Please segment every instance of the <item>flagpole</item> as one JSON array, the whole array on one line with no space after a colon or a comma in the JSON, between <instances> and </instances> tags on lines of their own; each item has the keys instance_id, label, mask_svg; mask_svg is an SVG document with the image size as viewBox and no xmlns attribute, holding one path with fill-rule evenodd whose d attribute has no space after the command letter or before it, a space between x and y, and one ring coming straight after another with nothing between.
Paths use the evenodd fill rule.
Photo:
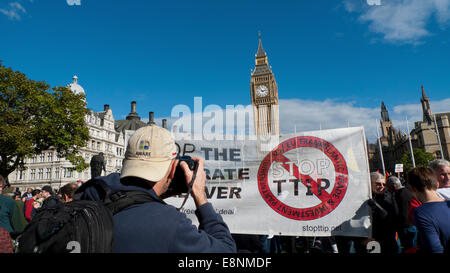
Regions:
<instances>
[{"instance_id":1,"label":"flagpole","mask_svg":"<svg viewBox=\"0 0 450 273\"><path fill-rule=\"evenodd\" d=\"M441 143L438 129L436 121L436 114L433 115L434 119L435 127L437 137L440 150L441 155L441 159L444 159L443 154L442 146Z\"/></svg>"},{"instance_id":2,"label":"flagpole","mask_svg":"<svg viewBox=\"0 0 450 273\"><path fill-rule=\"evenodd\" d=\"M406 117L407 131L409 143L411 156L413 168L415 168L415 161L414 157L412 144L411 141L411 137L409 129L409 123L407 117L406 115Z\"/></svg>"},{"instance_id":3,"label":"flagpole","mask_svg":"<svg viewBox=\"0 0 450 273\"><path fill-rule=\"evenodd\" d=\"M383 172L383 176L385 176L385 174L386 174L384 161L382 148L379 134L378 127L378 121L376 118L376 124L377 140L379 145L380 155L382 166Z\"/></svg>"}]
</instances>

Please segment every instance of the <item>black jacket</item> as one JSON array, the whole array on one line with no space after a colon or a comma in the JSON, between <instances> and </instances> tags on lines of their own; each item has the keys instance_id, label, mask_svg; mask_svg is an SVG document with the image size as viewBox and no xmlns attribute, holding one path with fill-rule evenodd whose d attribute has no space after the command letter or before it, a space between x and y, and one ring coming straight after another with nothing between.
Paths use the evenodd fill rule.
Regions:
<instances>
[{"instance_id":1,"label":"black jacket","mask_svg":"<svg viewBox=\"0 0 450 273\"><path fill-rule=\"evenodd\" d=\"M171 205L156 201L135 205L121 211L114 215L114 252L125 253L178 253L182 252L205 253L219 253L236 252L236 245L227 226L220 215L216 213L211 203L207 203L198 208L195 213L199 221L199 228L193 225L190 219ZM101 179L109 185L113 193L119 191L132 191L136 190L146 192L156 199L160 199L152 189L148 189L133 185L126 185L122 184L118 173L114 173L106 176L96 178ZM87 188L82 199L99 200L99 195L95 188Z\"/></svg>"}]
</instances>

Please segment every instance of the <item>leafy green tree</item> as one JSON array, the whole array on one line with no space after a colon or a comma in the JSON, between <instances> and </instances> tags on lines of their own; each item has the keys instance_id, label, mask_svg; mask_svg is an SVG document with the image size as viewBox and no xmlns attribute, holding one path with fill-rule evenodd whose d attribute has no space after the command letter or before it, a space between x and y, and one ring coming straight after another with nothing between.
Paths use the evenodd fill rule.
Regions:
<instances>
[{"instance_id":1,"label":"leafy green tree","mask_svg":"<svg viewBox=\"0 0 450 273\"><path fill-rule=\"evenodd\" d=\"M89 130L86 125L85 116L90 112L86 107L85 96L81 94L77 95L72 92L66 87L51 87L43 81L36 81L28 79L23 73L4 67L0 61L0 174L6 178L12 172L18 168L25 168L23 160L50 148L55 149L60 157L64 157L69 160L77 171L82 171L89 166L79 154L80 148L84 147L89 139Z\"/></svg>"},{"instance_id":2,"label":"leafy green tree","mask_svg":"<svg viewBox=\"0 0 450 273\"><path fill-rule=\"evenodd\" d=\"M430 161L434 160L434 157L432 153L428 153L423 149L418 148L414 148L413 151L414 159L416 168L417 167L427 167ZM411 156L411 152L407 151L402 156L400 160L404 167L404 170L409 170L413 168Z\"/></svg>"}]
</instances>

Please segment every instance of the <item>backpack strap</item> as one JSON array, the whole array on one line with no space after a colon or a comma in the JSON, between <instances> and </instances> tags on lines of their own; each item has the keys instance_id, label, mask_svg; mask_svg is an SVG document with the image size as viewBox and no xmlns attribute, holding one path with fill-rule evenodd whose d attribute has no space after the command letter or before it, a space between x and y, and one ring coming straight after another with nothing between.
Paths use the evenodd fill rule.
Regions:
<instances>
[{"instance_id":1,"label":"backpack strap","mask_svg":"<svg viewBox=\"0 0 450 273\"><path fill-rule=\"evenodd\" d=\"M159 202L165 205L165 202L160 199L153 196L148 193L141 191L136 190L132 191L119 191L113 193L111 188L105 181L101 179L93 178L88 181L81 186L75 193L74 200L84 199L84 195L86 191L90 188L95 188L94 192L96 192L100 201L113 213L113 215L124 209L136 204L140 204L150 202Z\"/></svg>"},{"instance_id":2,"label":"backpack strap","mask_svg":"<svg viewBox=\"0 0 450 273\"><path fill-rule=\"evenodd\" d=\"M93 178L82 184L77 190L74 195L74 200L79 200L84 199L85 192L90 188L95 188L96 191L100 200L104 200L106 197L110 195L112 191L109 185L104 181L100 179Z\"/></svg>"},{"instance_id":3,"label":"backpack strap","mask_svg":"<svg viewBox=\"0 0 450 273\"><path fill-rule=\"evenodd\" d=\"M105 197L104 204L113 214L113 215L133 205L146 203L151 202L158 202L164 204L166 203L162 200L154 197L147 193L140 191L119 191Z\"/></svg>"}]
</instances>

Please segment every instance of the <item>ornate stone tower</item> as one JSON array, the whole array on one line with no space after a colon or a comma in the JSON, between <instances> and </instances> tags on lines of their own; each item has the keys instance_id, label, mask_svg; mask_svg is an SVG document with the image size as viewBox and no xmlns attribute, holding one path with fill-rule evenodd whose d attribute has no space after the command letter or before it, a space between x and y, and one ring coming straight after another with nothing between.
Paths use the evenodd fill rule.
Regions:
<instances>
[{"instance_id":1,"label":"ornate stone tower","mask_svg":"<svg viewBox=\"0 0 450 273\"><path fill-rule=\"evenodd\" d=\"M383 137L388 137L389 135L390 128L392 127L392 121L390 120L388 112L384 102L382 102L381 105L381 125L382 133Z\"/></svg>"},{"instance_id":2,"label":"ornate stone tower","mask_svg":"<svg viewBox=\"0 0 450 273\"><path fill-rule=\"evenodd\" d=\"M254 122L255 134L258 136L262 136L279 135L280 131L279 122L279 116L278 93L277 85L274 76L268 63L268 59L266 53L263 48L261 40L261 35L259 32L259 45L258 50L255 56L255 68L252 72L250 85L251 91L251 97L254 113Z\"/></svg>"},{"instance_id":3,"label":"ornate stone tower","mask_svg":"<svg viewBox=\"0 0 450 273\"><path fill-rule=\"evenodd\" d=\"M423 85L421 86L422 92L422 96L421 101L423 112L423 120L424 122L428 122L428 124L431 124L432 122L432 115L429 98L428 97L425 92Z\"/></svg>"}]
</instances>

